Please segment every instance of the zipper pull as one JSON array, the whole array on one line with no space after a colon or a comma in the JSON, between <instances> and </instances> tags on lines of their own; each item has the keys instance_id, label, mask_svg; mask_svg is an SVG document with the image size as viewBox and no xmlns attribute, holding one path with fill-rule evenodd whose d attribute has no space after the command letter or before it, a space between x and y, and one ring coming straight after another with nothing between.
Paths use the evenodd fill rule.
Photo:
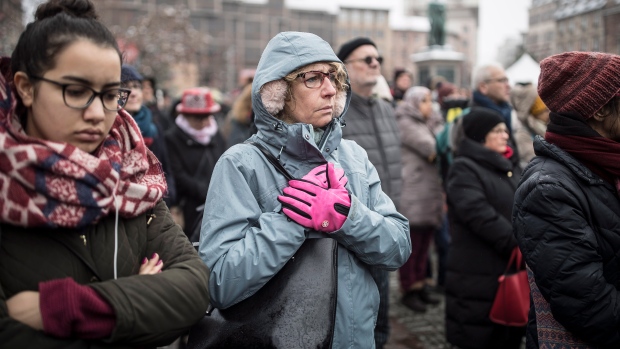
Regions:
<instances>
[{"instance_id":1,"label":"zipper pull","mask_svg":"<svg viewBox=\"0 0 620 349\"><path fill-rule=\"evenodd\" d=\"M156 218L156 215L154 214L148 214L147 217L148 217L147 222L147 226L150 225L151 221L155 218Z\"/></svg>"},{"instance_id":2,"label":"zipper pull","mask_svg":"<svg viewBox=\"0 0 620 349\"><path fill-rule=\"evenodd\" d=\"M79 236L82 240L85 247L87 244L87 240L85 235L80 235Z\"/></svg>"}]
</instances>

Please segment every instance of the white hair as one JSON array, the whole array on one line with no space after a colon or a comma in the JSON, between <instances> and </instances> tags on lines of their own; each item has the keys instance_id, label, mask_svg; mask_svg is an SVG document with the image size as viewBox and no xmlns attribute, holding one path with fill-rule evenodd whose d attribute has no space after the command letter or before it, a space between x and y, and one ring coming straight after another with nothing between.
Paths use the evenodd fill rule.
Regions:
<instances>
[{"instance_id":1,"label":"white hair","mask_svg":"<svg viewBox=\"0 0 620 349\"><path fill-rule=\"evenodd\" d=\"M489 63L482 65L476 67L472 75L472 90L478 90L480 84L491 78L491 70L496 69L504 70L504 67L499 63L493 62L495 63Z\"/></svg>"}]
</instances>

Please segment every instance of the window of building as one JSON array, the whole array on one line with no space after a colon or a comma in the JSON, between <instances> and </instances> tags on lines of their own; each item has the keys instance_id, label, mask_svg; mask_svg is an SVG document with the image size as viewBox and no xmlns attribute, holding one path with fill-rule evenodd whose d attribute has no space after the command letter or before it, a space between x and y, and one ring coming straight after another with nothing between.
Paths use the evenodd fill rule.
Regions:
<instances>
[{"instance_id":1,"label":"window of building","mask_svg":"<svg viewBox=\"0 0 620 349\"><path fill-rule=\"evenodd\" d=\"M343 22L347 22L349 19L349 11L345 9L341 9L339 13L339 20Z\"/></svg>"},{"instance_id":2,"label":"window of building","mask_svg":"<svg viewBox=\"0 0 620 349\"><path fill-rule=\"evenodd\" d=\"M595 29L596 28L600 26L601 18L601 14L599 13L597 13L593 15L593 21L592 25Z\"/></svg>"},{"instance_id":3,"label":"window of building","mask_svg":"<svg viewBox=\"0 0 620 349\"><path fill-rule=\"evenodd\" d=\"M588 51L588 43L586 38L582 38L580 44L580 51Z\"/></svg>"},{"instance_id":4,"label":"window of building","mask_svg":"<svg viewBox=\"0 0 620 349\"><path fill-rule=\"evenodd\" d=\"M598 52L599 50L600 52L600 44L599 39L600 38L596 37L592 39L592 51Z\"/></svg>"},{"instance_id":5,"label":"window of building","mask_svg":"<svg viewBox=\"0 0 620 349\"><path fill-rule=\"evenodd\" d=\"M376 13L376 20L377 24L385 24L386 20L386 12L382 11L380 11Z\"/></svg>"},{"instance_id":6,"label":"window of building","mask_svg":"<svg viewBox=\"0 0 620 349\"><path fill-rule=\"evenodd\" d=\"M350 21L354 23L359 23L361 20L361 14L359 10L352 9L351 11L350 9Z\"/></svg>"},{"instance_id":7,"label":"window of building","mask_svg":"<svg viewBox=\"0 0 620 349\"><path fill-rule=\"evenodd\" d=\"M584 30L588 28L588 16L586 15L584 15L581 20L581 26L583 30L584 28Z\"/></svg>"},{"instance_id":8,"label":"window of building","mask_svg":"<svg viewBox=\"0 0 620 349\"><path fill-rule=\"evenodd\" d=\"M381 30L377 30L376 34L377 38L383 38L384 36L384 32Z\"/></svg>"},{"instance_id":9,"label":"window of building","mask_svg":"<svg viewBox=\"0 0 620 349\"><path fill-rule=\"evenodd\" d=\"M367 24L372 24L373 22L374 16L374 12L370 10L366 10L365 12L364 10L364 23Z\"/></svg>"}]
</instances>

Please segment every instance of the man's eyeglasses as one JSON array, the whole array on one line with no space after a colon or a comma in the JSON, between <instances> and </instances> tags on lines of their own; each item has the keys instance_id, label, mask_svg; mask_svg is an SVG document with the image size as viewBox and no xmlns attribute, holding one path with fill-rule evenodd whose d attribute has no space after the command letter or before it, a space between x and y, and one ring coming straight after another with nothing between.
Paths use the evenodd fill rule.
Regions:
<instances>
[{"instance_id":1,"label":"man's eyeglasses","mask_svg":"<svg viewBox=\"0 0 620 349\"><path fill-rule=\"evenodd\" d=\"M506 77L502 77L504 78L492 79L488 79L484 81L487 83L494 82L498 82L504 84L508 83L509 81L510 80Z\"/></svg>"},{"instance_id":2,"label":"man's eyeglasses","mask_svg":"<svg viewBox=\"0 0 620 349\"><path fill-rule=\"evenodd\" d=\"M328 78L331 84L335 87L336 77L336 71L331 71L326 73L319 71L309 71L307 72L301 73L297 75L297 78L302 78L304 83L307 88L312 89L320 88L324 82L325 78Z\"/></svg>"},{"instance_id":3,"label":"man's eyeglasses","mask_svg":"<svg viewBox=\"0 0 620 349\"><path fill-rule=\"evenodd\" d=\"M87 86L80 84L65 84L52 80L36 76L30 76L30 78L47 82L62 87L63 99L66 106L75 109L82 110L88 108L92 103L96 97L100 97L104 109L111 111L119 111L126 103L131 92L131 89L121 88L114 88L108 89L98 92Z\"/></svg>"},{"instance_id":4,"label":"man's eyeglasses","mask_svg":"<svg viewBox=\"0 0 620 349\"><path fill-rule=\"evenodd\" d=\"M381 56L375 57L371 56L367 56L367 57L356 59L351 59L344 62L347 63L359 61L362 61L368 65L372 64L373 59L377 61L381 65L383 61L383 57Z\"/></svg>"}]
</instances>

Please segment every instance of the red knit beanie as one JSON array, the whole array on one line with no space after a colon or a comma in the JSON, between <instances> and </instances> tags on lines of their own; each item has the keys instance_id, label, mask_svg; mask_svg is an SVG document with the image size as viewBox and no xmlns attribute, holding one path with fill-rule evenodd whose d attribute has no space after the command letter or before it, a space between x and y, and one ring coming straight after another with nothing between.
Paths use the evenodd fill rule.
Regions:
<instances>
[{"instance_id":1,"label":"red knit beanie","mask_svg":"<svg viewBox=\"0 0 620 349\"><path fill-rule=\"evenodd\" d=\"M541 71L538 84L538 93L550 111L559 113L566 112L576 112L586 119L590 118L617 94L620 90L620 55L596 52L566 52L551 56L541 61L540 65Z\"/></svg>"}]
</instances>

